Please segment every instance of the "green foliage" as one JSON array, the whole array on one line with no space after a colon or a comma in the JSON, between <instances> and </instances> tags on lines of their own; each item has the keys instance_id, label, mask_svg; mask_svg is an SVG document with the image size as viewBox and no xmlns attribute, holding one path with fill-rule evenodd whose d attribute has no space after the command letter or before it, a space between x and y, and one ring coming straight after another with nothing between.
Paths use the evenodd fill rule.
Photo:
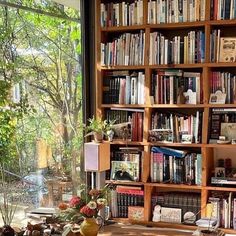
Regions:
<instances>
[{"instance_id":1,"label":"green foliage","mask_svg":"<svg viewBox=\"0 0 236 236\"><path fill-rule=\"evenodd\" d=\"M88 119L88 124L85 128L87 132L92 131L92 132L103 133L106 131L107 121L108 120L104 120L100 117L96 118L93 115L93 117Z\"/></svg>"},{"instance_id":2,"label":"green foliage","mask_svg":"<svg viewBox=\"0 0 236 236\"><path fill-rule=\"evenodd\" d=\"M113 125L115 124L115 120L112 120L108 122L107 120L103 120L101 117L95 118L93 115L93 117L88 119L88 125L84 127L87 132L94 132L106 134L107 131L113 129Z\"/></svg>"},{"instance_id":3,"label":"green foliage","mask_svg":"<svg viewBox=\"0 0 236 236\"><path fill-rule=\"evenodd\" d=\"M19 165L14 167L18 172L18 167L23 175L29 167L33 172L37 166L36 153L36 140L39 138L45 140L52 150L54 159L60 156L63 162L63 170L68 171L71 169L72 158L76 158L77 162L80 162L80 154L79 150L83 142L82 111L81 107L82 97L81 52L81 32L80 25L76 22L55 18L26 11L0 7L0 70L4 76L6 83L2 85L0 80L0 107L8 105L11 109L5 110L0 121L6 124L4 129L0 127L1 132L5 134L0 138L0 155L5 160L11 157ZM20 0L16 3L46 11L71 17L79 18L79 12L56 4L51 1ZM20 83L21 93L21 100L20 104L12 104L8 98L9 90L13 83ZM7 118L10 114L11 115L9 124Z\"/></svg>"}]
</instances>

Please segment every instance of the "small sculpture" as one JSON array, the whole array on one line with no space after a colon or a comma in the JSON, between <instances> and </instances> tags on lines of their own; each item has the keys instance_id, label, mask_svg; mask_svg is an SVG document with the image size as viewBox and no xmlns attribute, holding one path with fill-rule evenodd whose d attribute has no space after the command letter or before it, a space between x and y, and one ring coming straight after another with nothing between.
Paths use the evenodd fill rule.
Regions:
<instances>
[{"instance_id":1,"label":"small sculpture","mask_svg":"<svg viewBox=\"0 0 236 236\"><path fill-rule=\"evenodd\" d=\"M156 205L154 208L152 221L154 222L158 222L161 221L161 206L160 205Z\"/></svg>"}]
</instances>

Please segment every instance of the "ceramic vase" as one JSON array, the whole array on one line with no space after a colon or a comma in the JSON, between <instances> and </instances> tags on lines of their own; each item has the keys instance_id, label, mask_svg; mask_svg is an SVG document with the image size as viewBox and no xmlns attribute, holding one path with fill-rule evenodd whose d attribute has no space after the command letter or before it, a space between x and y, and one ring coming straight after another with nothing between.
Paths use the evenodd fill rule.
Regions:
<instances>
[{"instance_id":1,"label":"ceramic vase","mask_svg":"<svg viewBox=\"0 0 236 236\"><path fill-rule=\"evenodd\" d=\"M81 225L80 226L80 231L81 235L86 236L97 236L99 228L99 226L96 222L95 218L85 218Z\"/></svg>"}]
</instances>

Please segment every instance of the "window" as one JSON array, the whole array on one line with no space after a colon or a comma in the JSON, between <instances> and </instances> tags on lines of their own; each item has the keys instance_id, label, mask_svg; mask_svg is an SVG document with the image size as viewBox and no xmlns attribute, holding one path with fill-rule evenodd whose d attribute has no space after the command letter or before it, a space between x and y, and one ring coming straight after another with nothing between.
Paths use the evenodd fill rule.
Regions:
<instances>
[{"instance_id":1,"label":"window","mask_svg":"<svg viewBox=\"0 0 236 236\"><path fill-rule=\"evenodd\" d=\"M83 142L83 104L82 97L83 81L81 61L81 35L80 12L71 8L49 1L44 0L33 3L29 1L23 1L22 5L0 6L0 42L0 95L0 118L1 124L6 124L5 130L0 126L0 152L1 158L0 163L6 181L10 181L13 191L18 187L23 190L21 196L16 196L21 198L21 203L34 206L55 206L62 200L68 200L72 194L76 192L78 186L84 182L84 174L81 168L81 150Z\"/></svg>"}]
</instances>

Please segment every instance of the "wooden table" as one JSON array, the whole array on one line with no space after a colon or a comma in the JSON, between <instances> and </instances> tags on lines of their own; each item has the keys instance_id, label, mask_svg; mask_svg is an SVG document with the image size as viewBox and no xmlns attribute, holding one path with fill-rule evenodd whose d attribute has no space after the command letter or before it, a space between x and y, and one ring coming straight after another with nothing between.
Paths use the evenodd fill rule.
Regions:
<instances>
[{"instance_id":1,"label":"wooden table","mask_svg":"<svg viewBox=\"0 0 236 236\"><path fill-rule=\"evenodd\" d=\"M141 226L133 225L113 224L115 225L111 225L103 227L100 231L98 235L101 236L129 235L141 235L145 236L149 235L161 236L188 236L192 235L193 232L191 231L181 231L179 230L162 228L150 227Z\"/></svg>"}]
</instances>

